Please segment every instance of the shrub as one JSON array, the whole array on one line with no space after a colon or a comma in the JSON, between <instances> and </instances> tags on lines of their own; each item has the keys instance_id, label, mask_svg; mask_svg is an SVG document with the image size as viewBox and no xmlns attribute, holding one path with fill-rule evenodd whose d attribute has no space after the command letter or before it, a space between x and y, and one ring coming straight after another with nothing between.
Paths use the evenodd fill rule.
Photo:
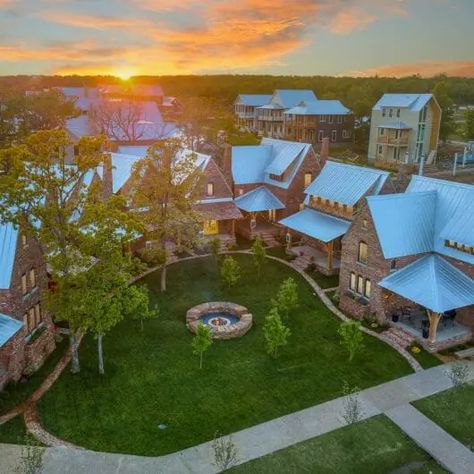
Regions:
<instances>
[{"instance_id":1,"label":"shrub","mask_svg":"<svg viewBox=\"0 0 474 474\"><path fill-rule=\"evenodd\" d=\"M346 347L349 354L349 361L353 361L352 360L356 353L362 349L364 345L363 338L363 334L361 330L361 322L349 320L342 323L338 330L338 332L341 337L341 344Z\"/></svg>"},{"instance_id":2,"label":"shrub","mask_svg":"<svg viewBox=\"0 0 474 474\"><path fill-rule=\"evenodd\" d=\"M229 289L234 285L235 285L240 278L240 268L237 261L231 256L226 256L223 261L220 271L221 276L222 280L226 283Z\"/></svg>"},{"instance_id":3,"label":"shrub","mask_svg":"<svg viewBox=\"0 0 474 474\"><path fill-rule=\"evenodd\" d=\"M278 355L278 349L281 347L286 345L288 341L288 337L291 335L291 331L283 323L278 312L277 308L273 307L270 311L265 320L263 330L266 346L267 353L275 359Z\"/></svg>"},{"instance_id":4,"label":"shrub","mask_svg":"<svg viewBox=\"0 0 474 474\"><path fill-rule=\"evenodd\" d=\"M151 247L142 249L138 253L140 259L150 267L154 267L165 263L166 257L166 252L164 248L157 246L153 246Z\"/></svg>"},{"instance_id":5,"label":"shrub","mask_svg":"<svg viewBox=\"0 0 474 474\"><path fill-rule=\"evenodd\" d=\"M231 436L225 437L227 438L220 437L219 433L217 432L212 443L212 447L214 452L215 465L220 469L218 470L224 471L235 465L238 461L238 451L235 445Z\"/></svg>"}]
</instances>

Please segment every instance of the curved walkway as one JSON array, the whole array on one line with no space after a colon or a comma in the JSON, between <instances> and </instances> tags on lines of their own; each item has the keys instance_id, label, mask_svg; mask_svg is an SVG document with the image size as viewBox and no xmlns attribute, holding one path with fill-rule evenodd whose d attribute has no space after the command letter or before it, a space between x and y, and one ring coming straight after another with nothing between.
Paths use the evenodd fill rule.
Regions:
<instances>
[{"instance_id":1,"label":"curved walkway","mask_svg":"<svg viewBox=\"0 0 474 474\"><path fill-rule=\"evenodd\" d=\"M73 444L56 437L43 428L40 422L37 410L36 403L55 382L69 362L71 354L68 349L51 373L46 378L36 391L22 403L8 412L0 418L0 425L8 421L18 415L24 412L24 418L27 429L35 438L46 446L57 447L70 447L78 449L83 449ZM292 265L292 263L280 258L267 254L267 258L283 264L291 268L302 276L314 290L316 294L333 314L343 321L347 321L351 319L345 315L336 307L317 283L308 275L302 270ZM404 357L416 372L423 371L421 365L406 351L381 335L362 326L361 330L365 333L378 339L388 344ZM149 274L160 269L161 266L156 266L133 278L130 282L130 285L140 280ZM169 266L180 262L208 257L211 255L209 254L186 257L167 264ZM225 254L251 254L251 249L246 250L241 250L222 252ZM78 340L78 345L82 339L82 334Z\"/></svg>"}]
</instances>

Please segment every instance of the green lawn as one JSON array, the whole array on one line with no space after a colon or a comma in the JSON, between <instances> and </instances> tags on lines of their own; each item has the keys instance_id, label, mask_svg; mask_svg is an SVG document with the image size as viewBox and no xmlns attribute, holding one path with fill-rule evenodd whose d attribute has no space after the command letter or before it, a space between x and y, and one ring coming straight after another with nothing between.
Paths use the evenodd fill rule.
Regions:
<instances>
[{"instance_id":1,"label":"green lawn","mask_svg":"<svg viewBox=\"0 0 474 474\"><path fill-rule=\"evenodd\" d=\"M37 372L33 374L27 382L10 383L3 391L0 391L0 414L3 414L23 401L41 384L47 374L51 372L68 346L68 341L66 338L61 341L42 367Z\"/></svg>"},{"instance_id":2,"label":"green lawn","mask_svg":"<svg viewBox=\"0 0 474 474\"><path fill-rule=\"evenodd\" d=\"M335 275L329 276L323 274L318 271L314 270L315 271L307 271L308 275L323 289L339 287L339 275Z\"/></svg>"},{"instance_id":3,"label":"green lawn","mask_svg":"<svg viewBox=\"0 0 474 474\"><path fill-rule=\"evenodd\" d=\"M442 364L443 363L439 358L423 349L422 349L420 353L416 354L410 352L413 356L421 365L424 369L437 366Z\"/></svg>"},{"instance_id":4,"label":"green lawn","mask_svg":"<svg viewBox=\"0 0 474 474\"><path fill-rule=\"evenodd\" d=\"M474 385L469 384L458 388L453 388L427 398L413 402L414 406L428 417L461 442L474 451Z\"/></svg>"},{"instance_id":5,"label":"green lawn","mask_svg":"<svg viewBox=\"0 0 474 474\"><path fill-rule=\"evenodd\" d=\"M374 385L411 373L409 365L397 352L374 338L365 337L366 349L350 363L337 334L339 322L313 294L311 287L294 270L274 261L266 260L261 277L257 276L251 255L236 255L242 274L239 284L228 292L217 279L218 269L211 257L170 265L168 272L168 291L164 297L158 291L160 274L150 274L145 281L151 291L152 304L158 303L162 317L146 323L145 332L141 333L137 322L125 321L104 339L106 375L102 377L96 373L96 342L90 337L85 338L80 350L82 373L73 377L67 370L39 403L40 414L45 427L62 438L95 450L151 455L159 455L182 449L212 439L216 431L226 434L339 396L345 380L362 388ZM198 357L192 354L191 343L192 337L185 325L185 313L191 307L204 301L227 300L246 305L254 315L254 327L242 338L214 343L205 355L203 370L198 369ZM291 275L299 284L300 307L290 317L288 323L292 333L289 343L276 361L267 356L264 349L262 330L263 321L270 308L270 301L281 282ZM158 430L160 422L168 425L168 429Z\"/></svg>"},{"instance_id":6,"label":"green lawn","mask_svg":"<svg viewBox=\"0 0 474 474\"><path fill-rule=\"evenodd\" d=\"M440 467L428 454L419 448L388 419L383 416L379 416L326 434L233 468L228 472L249 474L300 473L318 473L350 474L355 473L374 474L396 472L411 474L418 473L435 474L448 472Z\"/></svg>"},{"instance_id":7,"label":"green lawn","mask_svg":"<svg viewBox=\"0 0 474 474\"><path fill-rule=\"evenodd\" d=\"M4 424L0 425L0 443L4 443L21 444L24 440L26 436L26 429L24 424L22 415L15 416L16 417Z\"/></svg>"}]
</instances>

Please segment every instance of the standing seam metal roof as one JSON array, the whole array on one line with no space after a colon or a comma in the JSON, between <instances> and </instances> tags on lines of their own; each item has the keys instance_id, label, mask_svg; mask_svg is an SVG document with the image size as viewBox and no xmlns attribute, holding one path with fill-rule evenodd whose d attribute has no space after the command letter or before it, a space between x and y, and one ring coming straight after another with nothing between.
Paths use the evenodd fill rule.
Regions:
<instances>
[{"instance_id":1,"label":"standing seam metal roof","mask_svg":"<svg viewBox=\"0 0 474 474\"><path fill-rule=\"evenodd\" d=\"M277 209L284 209L285 207L283 203L269 190L265 186L261 186L235 199L235 204L241 209L248 212L256 212Z\"/></svg>"},{"instance_id":2,"label":"standing seam metal roof","mask_svg":"<svg viewBox=\"0 0 474 474\"><path fill-rule=\"evenodd\" d=\"M23 326L23 322L15 319L5 314L0 313L0 347L4 346Z\"/></svg>"},{"instance_id":3,"label":"standing seam metal roof","mask_svg":"<svg viewBox=\"0 0 474 474\"><path fill-rule=\"evenodd\" d=\"M0 223L0 289L8 289L10 288L14 264L15 260L18 231L12 223Z\"/></svg>"}]
</instances>

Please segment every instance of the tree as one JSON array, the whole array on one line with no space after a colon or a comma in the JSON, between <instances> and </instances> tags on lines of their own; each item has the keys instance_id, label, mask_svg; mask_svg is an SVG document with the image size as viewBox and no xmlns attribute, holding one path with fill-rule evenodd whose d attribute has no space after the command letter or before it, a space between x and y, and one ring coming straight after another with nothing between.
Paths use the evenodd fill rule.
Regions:
<instances>
[{"instance_id":1,"label":"tree","mask_svg":"<svg viewBox=\"0 0 474 474\"><path fill-rule=\"evenodd\" d=\"M229 289L234 285L235 285L240 278L240 268L238 262L231 256L226 256L223 261L220 271L221 276L222 280L226 283Z\"/></svg>"},{"instance_id":2,"label":"tree","mask_svg":"<svg viewBox=\"0 0 474 474\"><path fill-rule=\"evenodd\" d=\"M363 412L358 396L359 389L356 387L352 387L345 381L343 388L343 394L345 397L343 404L344 411L343 414L343 418L347 425L359 422L362 418Z\"/></svg>"},{"instance_id":3,"label":"tree","mask_svg":"<svg viewBox=\"0 0 474 474\"><path fill-rule=\"evenodd\" d=\"M445 80L436 83L432 91L442 110L442 115L440 129L440 136L441 140L445 141L448 139L454 128L454 120L453 122L454 112L453 107L454 103L449 94L447 83Z\"/></svg>"},{"instance_id":4,"label":"tree","mask_svg":"<svg viewBox=\"0 0 474 474\"><path fill-rule=\"evenodd\" d=\"M464 135L467 140L471 140L474 139L474 109L470 109L465 111L465 131Z\"/></svg>"},{"instance_id":5,"label":"tree","mask_svg":"<svg viewBox=\"0 0 474 474\"><path fill-rule=\"evenodd\" d=\"M282 322L277 308L273 307L270 311L265 320L263 330L266 346L267 353L275 359L278 355L278 349L281 347L286 345L291 332Z\"/></svg>"},{"instance_id":6,"label":"tree","mask_svg":"<svg viewBox=\"0 0 474 474\"><path fill-rule=\"evenodd\" d=\"M219 239L217 238L215 238L210 241L210 247L211 253L216 263L218 262L221 243Z\"/></svg>"},{"instance_id":7,"label":"tree","mask_svg":"<svg viewBox=\"0 0 474 474\"><path fill-rule=\"evenodd\" d=\"M218 432L217 432L212 443L212 447L214 451L215 464L219 469L220 471L224 471L235 465L239 461L238 456L238 451L233 440L231 435L225 438L220 436Z\"/></svg>"},{"instance_id":8,"label":"tree","mask_svg":"<svg viewBox=\"0 0 474 474\"><path fill-rule=\"evenodd\" d=\"M252 246L252 251L254 263L257 268L258 277L261 272L261 267L262 267L266 257L266 251L261 238L258 234Z\"/></svg>"},{"instance_id":9,"label":"tree","mask_svg":"<svg viewBox=\"0 0 474 474\"><path fill-rule=\"evenodd\" d=\"M456 362L451 365L450 369L445 372L450 379L454 387L459 387L467 383L468 379L469 369L467 364L462 362Z\"/></svg>"},{"instance_id":10,"label":"tree","mask_svg":"<svg viewBox=\"0 0 474 474\"><path fill-rule=\"evenodd\" d=\"M342 323L341 324L338 330L338 332L341 337L341 343L347 350L349 354L349 361L352 361L354 356L357 352L361 351L364 345L363 336L361 329L361 322L349 320Z\"/></svg>"},{"instance_id":11,"label":"tree","mask_svg":"<svg viewBox=\"0 0 474 474\"><path fill-rule=\"evenodd\" d=\"M147 156L136 163L133 171L132 182L131 200L136 209L146 209L138 214L146 231L147 239L156 241L164 250L167 242L174 241L180 246L184 244L193 245L197 240L202 220L201 214L194 209L199 196L199 184L202 178L202 173L198 170L195 153L183 151L183 140L176 138L158 141L148 149ZM166 257L162 267L161 290L166 291L167 262Z\"/></svg>"},{"instance_id":12,"label":"tree","mask_svg":"<svg viewBox=\"0 0 474 474\"><path fill-rule=\"evenodd\" d=\"M38 132L29 136L24 145L15 146L0 152L0 162L8 171L0 177L0 219L12 222L40 243L49 271L54 290L47 295L50 309L56 321L67 321L70 329L71 371L76 374L80 370L77 345L78 334L93 328L96 334L103 334L119 320L113 304L110 308L103 308L104 314L98 311L99 303L119 284L123 289L129 278L127 267L130 260L121 250L141 228L131 215L123 211L125 204L123 198L114 196L106 201L102 199L99 186L86 187L83 180L103 162L102 138L86 138L79 140L75 165L67 164L66 150L71 144L67 134L60 130Z\"/></svg>"},{"instance_id":13,"label":"tree","mask_svg":"<svg viewBox=\"0 0 474 474\"><path fill-rule=\"evenodd\" d=\"M212 333L210 328L206 325L201 322L199 322L196 328L196 332L192 342L193 353L200 356L199 368L201 369L203 360L203 354L212 344Z\"/></svg>"},{"instance_id":14,"label":"tree","mask_svg":"<svg viewBox=\"0 0 474 474\"><path fill-rule=\"evenodd\" d=\"M132 306L135 308L131 311L129 310L132 319L140 321L140 328L143 333L144 330L144 321L147 320L159 317L160 313L159 309L156 304L152 310L148 307L149 300L148 296L143 297L141 289L135 286L129 287L134 289L136 293L132 296L136 299L136 303Z\"/></svg>"},{"instance_id":15,"label":"tree","mask_svg":"<svg viewBox=\"0 0 474 474\"><path fill-rule=\"evenodd\" d=\"M272 300L273 305L278 309L279 313L284 313L287 318L290 312L298 307L298 289L297 284L293 278L289 277L288 279L284 280L280 286L278 293L275 300Z\"/></svg>"}]
</instances>

